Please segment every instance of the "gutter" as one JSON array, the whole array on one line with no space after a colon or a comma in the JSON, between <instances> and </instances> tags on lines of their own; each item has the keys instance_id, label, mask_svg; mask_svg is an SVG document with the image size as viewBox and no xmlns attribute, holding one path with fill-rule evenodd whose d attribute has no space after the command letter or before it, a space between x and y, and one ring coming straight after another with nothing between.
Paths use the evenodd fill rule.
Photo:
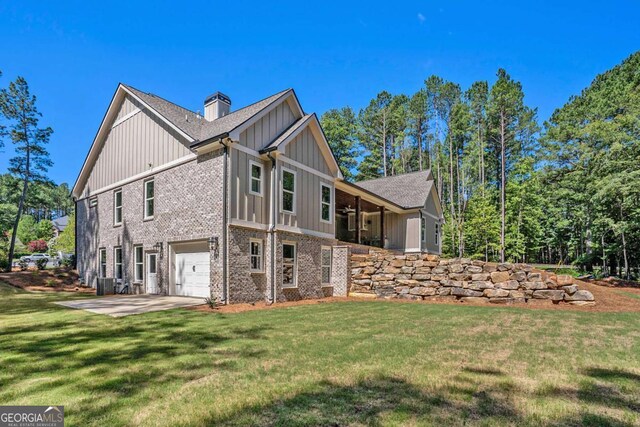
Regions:
<instances>
[{"instance_id":1,"label":"gutter","mask_svg":"<svg viewBox=\"0 0 640 427\"><path fill-rule=\"evenodd\" d=\"M73 197L74 205L74 264L72 267L77 270L78 258L78 201L76 197Z\"/></svg>"},{"instance_id":2,"label":"gutter","mask_svg":"<svg viewBox=\"0 0 640 427\"><path fill-rule=\"evenodd\" d=\"M276 286L275 263L276 259L275 252L275 231L276 209L276 180L277 176L276 160L270 152L266 154L271 161L271 175L270 206L269 225L268 232L271 236L270 243L270 273L272 290L271 291L270 303L274 304L277 300L276 295Z\"/></svg>"},{"instance_id":3,"label":"gutter","mask_svg":"<svg viewBox=\"0 0 640 427\"><path fill-rule=\"evenodd\" d=\"M202 146L209 144L209 143L218 141L219 142L226 147L226 146L222 141L228 138L230 133L226 132L219 135L203 140L193 142L189 147L191 149L196 149Z\"/></svg>"}]
</instances>

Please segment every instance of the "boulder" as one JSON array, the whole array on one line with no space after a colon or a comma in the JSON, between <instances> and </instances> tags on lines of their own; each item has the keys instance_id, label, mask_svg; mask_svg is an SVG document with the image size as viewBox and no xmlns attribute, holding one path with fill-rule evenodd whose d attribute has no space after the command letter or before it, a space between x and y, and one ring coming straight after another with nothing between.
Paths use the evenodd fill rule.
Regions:
<instances>
[{"instance_id":1,"label":"boulder","mask_svg":"<svg viewBox=\"0 0 640 427\"><path fill-rule=\"evenodd\" d=\"M501 263L497 265L497 270L500 271L506 271L513 270L513 264L504 262L506 263Z\"/></svg>"},{"instance_id":2,"label":"boulder","mask_svg":"<svg viewBox=\"0 0 640 427\"><path fill-rule=\"evenodd\" d=\"M510 279L510 275L508 271L496 271L491 273L491 279L493 283L497 283L504 282L508 281Z\"/></svg>"},{"instance_id":3,"label":"boulder","mask_svg":"<svg viewBox=\"0 0 640 427\"><path fill-rule=\"evenodd\" d=\"M359 285L371 285L372 281L369 279L360 279L358 280L353 280L353 283Z\"/></svg>"},{"instance_id":4,"label":"boulder","mask_svg":"<svg viewBox=\"0 0 640 427\"><path fill-rule=\"evenodd\" d=\"M462 297L480 297L484 294L481 292L469 289L454 287L455 288L451 288L451 294L455 296Z\"/></svg>"},{"instance_id":5,"label":"boulder","mask_svg":"<svg viewBox=\"0 0 640 427\"><path fill-rule=\"evenodd\" d=\"M460 263L464 265L468 265L472 264L472 260L468 258L460 258Z\"/></svg>"},{"instance_id":6,"label":"boulder","mask_svg":"<svg viewBox=\"0 0 640 427\"><path fill-rule=\"evenodd\" d=\"M431 273L431 268L429 267L416 267L415 272L415 273L420 274L427 274Z\"/></svg>"},{"instance_id":7,"label":"boulder","mask_svg":"<svg viewBox=\"0 0 640 427\"><path fill-rule=\"evenodd\" d=\"M562 301L565 295L564 291L560 290L537 290L533 292L533 298L540 299L549 299L553 301Z\"/></svg>"},{"instance_id":8,"label":"boulder","mask_svg":"<svg viewBox=\"0 0 640 427\"><path fill-rule=\"evenodd\" d=\"M405 261L401 259L396 258L390 262L390 266L393 267L401 267L405 266Z\"/></svg>"},{"instance_id":9,"label":"boulder","mask_svg":"<svg viewBox=\"0 0 640 427\"><path fill-rule=\"evenodd\" d=\"M518 281L514 280L509 280L509 281L497 283L495 285L496 288L511 290L515 290L519 288L520 284Z\"/></svg>"},{"instance_id":10,"label":"boulder","mask_svg":"<svg viewBox=\"0 0 640 427\"><path fill-rule=\"evenodd\" d=\"M441 282L441 285L445 287L465 287L465 282L450 280L443 280L445 281Z\"/></svg>"},{"instance_id":11,"label":"boulder","mask_svg":"<svg viewBox=\"0 0 640 427\"><path fill-rule=\"evenodd\" d=\"M511 275L511 279L514 280L521 282L522 282L526 281L527 277L527 276L526 272L522 271L516 271Z\"/></svg>"},{"instance_id":12,"label":"boulder","mask_svg":"<svg viewBox=\"0 0 640 427\"><path fill-rule=\"evenodd\" d=\"M423 287L419 286L420 287L415 287L410 289L409 293L413 295L427 296L431 296L436 294L436 289L434 288Z\"/></svg>"},{"instance_id":13,"label":"boulder","mask_svg":"<svg viewBox=\"0 0 640 427\"><path fill-rule=\"evenodd\" d=\"M514 299L520 299L524 300L525 298L525 291L521 290L511 290L509 293L509 297L510 297Z\"/></svg>"},{"instance_id":14,"label":"boulder","mask_svg":"<svg viewBox=\"0 0 640 427\"><path fill-rule=\"evenodd\" d=\"M395 274L400 273L400 268L388 266L383 269L383 273L388 274Z\"/></svg>"},{"instance_id":15,"label":"boulder","mask_svg":"<svg viewBox=\"0 0 640 427\"><path fill-rule=\"evenodd\" d=\"M569 301L568 304L579 306L594 306L596 302L592 301Z\"/></svg>"},{"instance_id":16,"label":"boulder","mask_svg":"<svg viewBox=\"0 0 640 427\"><path fill-rule=\"evenodd\" d=\"M464 281L471 280L471 275L467 273L453 273L449 275L450 279L460 281Z\"/></svg>"},{"instance_id":17,"label":"boulder","mask_svg":"<svg viewBox=\"0 0 640 427\"><path fill-rule=\"evenodd\" d=\"M568 275L557 275L556 281L560 286L564 286L571 285L574 283L574 279L572 276Z\"/></svg>"},{"instance_id":18,"label":"boulder","mask_svg":"<svg viewBox=\"0 0 640 427\"><path fill-rule=\"evenodd\" d=\"M372 276L372 280L375 281L391 281L396 277L392 274L377 274Z\"/></svg>"},{"instance_id":19,"label":"boulder","mask_svg":"<svg viewBox=\"0 0 640 427\"><path fill-rule=\"evenodd\" d=\"M470 265L466 268L467 273L476 274L481 273L483 272L483 268L482 266Z\"/></svg>"},{"instance_id":20,"label":"boulder","mask_svg":"<svg viewBox=\"0 0 640 427\"><path fill-rule=\"evenodd\" d=\"M458 263L449 265L449 271L452 273L462 273L464 270L464 266L461 264L456 264Z\"/></svg>"},{"instance_id":21,"label":"boulder","mask_svg":"<svg viewBox=\"0 0 640 427\"><path fill-rule=\"evenodd\" d=\"M484 264L483 269L484 272L489 272L489 273L497 271L497 265L496 263L492 263L488 262Z\"/></svg>"},{"instance_id":22,"label":"boulder","mask_svg":"<svg viewBox=\"0 0 640 427\"><path fill-rule=\"evenodd\" d=\"M533 272L535 273L529 273L527 277L528 281L533 282L538 281L542 281L542 274L537 272Z\"/></svg>"},{"instance_id":23,"label":"boulder","mask_svg":"<svg viewBox=\"0 0 640 427\"><path fill-rule=\"evenodd\" d=\"M594 297L592 293L590 291L584 290L579 290L572 294L573 295L565 294L564 296L564 300L567 301L573 302L578 301L594 301Z\"/></svg>"},{"instance_id":24,"label":"boulder","mask_svg":"<svg viewBox=\"0 0 640 427\"><path fill-rule=\"evenodd\" d=\"M445 274L447 271L445 267L440 266L433 268L431 271L432 274Z\"/></svg>"},{"instance_id":25,"label":"boulder","mask_svg":"<svg viewBox=\"0 0 640 427\"><path fill-rule=\"evenodd\" d=\"M410 274L414 273L415 269L416 268L408 266L404 266L400 268L400 272L404 274Z\"/></svg>"},{"instance_id":26,"label":"boulder","mask_svg":"<svg viewBox=\"0 0 640 427\"><path fill-rule=\"evenodd\" d=\"M525 288L529 290L537 290L546 289L547 287L544 282L538 281L528 281L523 283Z\"/></svg>"},{"instance_id":27,"label":"boulder","mask_svg":"<svg viewBox=\"0 0 640 427\"><path fill-rule=\"evenodd\" d=\"M484 292L484 296L490 298L501 298L508 297L510 293L508 290L502 289L485 289Z\"/></svg>"},{"instance_id":28,"label":"boulder","mask_svg":"<svg viewBox=\"0 0 640 427\"><path fill-rule=\"evenodd\" d=\"M446 288L445 287L437 289L437 295L442 296L446 296L451 294L451 288Z\"/></svg>"},{"instance_id":29,"label":"boulder","mask_svg":"<svg viewBox=\"0 0 640 427\"><path fill-rule=\"evenodd\" d=\"M482 291L482 290L494 288L494 286L491 282L487 281L473 281L471 282L466 282L466 285L462 286L465 288L474 290L478 290Z\"/></svg>"},{"instance_id":30,"label":"boulder","mask_svg":"<svg viewBox=\"0 0 640 427\"><path fill-rule=\"evenodd\" d=\"M448 280L448 276L444 274L432 274L431 276L431 280L441 282L447 280Z\"/></svg>"},{"instance_id":31,"label":"boulder","mask_svg":"<svg viewBox=\"0 0 640 427\"><path fill-rule=\"evenodd\" d=\"M408 286L412 287L417 286L421 283L416 280L408 279L401 279L396 281L400 285Z\"/></svg>"},{"instance_id":32,"label":"boulder","mask_svg":"<svg viewBox=\"0 0 640 427\"><path fill-rule=\"evenodd\" d=\"M415 280L423 281L425 280L429 280L431 279L431 275L429 274L413 274L412 277Z\"/></svg>"},{"instance_id":33,"label":"boulder","mask_svg":"<svg viewBox=\"0 0 640 427\"><path fill-rule=\"evenodd\" d=\"M571 295L577 292L578 290L578 286L576 285L569 285L567 286L562 286L562 288L561 289L565 291L567 294Z\"/></svg>"},{"instance_id":34,"label":"boulder","mask_svg":"<svg viewBox=\"0 0 640 427\"><path fill-rule=\"evenodd\" d=\"M404 294L409 293L410 287L408 286L396 286L395 289L396 293L400 294Z\"/></svg>"},{"instance_id":35,"label":"boulder","mask_svg":"<svg viewBox=\"0 0 640 427\"><path fill-rule=\"evenodd\" d=\"M476 273L471 275L471 280L476 281L486 281L490 280L490 274L488 273Z\"/></svg>"}]
</instances>

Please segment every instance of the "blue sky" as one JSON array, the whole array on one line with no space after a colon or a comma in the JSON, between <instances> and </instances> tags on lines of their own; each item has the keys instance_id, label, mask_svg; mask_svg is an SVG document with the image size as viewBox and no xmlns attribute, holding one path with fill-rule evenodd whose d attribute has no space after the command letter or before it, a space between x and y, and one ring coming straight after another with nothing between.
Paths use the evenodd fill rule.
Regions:
<instances>
[{"instance_id":1,"label":"blue sky","mask_svg":"<svg viewBox=\"0 0 640 427\"><path fill-rule=\"evenodd\" d=\"M193 110L201 110L205 96L219 89L230 96L235 109L290 86L295 89L306 111L321 113L330 108L349 105L358 110L381 90L411 94L421 87L425 78L434 73L467 87L475 80L492 80L498 67L506 68L513 77L523 83L528 105L538 108L542 120L592 81L595 75L610 68L640 48L640 0L525 2L521 4L511 1L300 2L190 1L178 2L100 2L98 7L87 1L47 2L0 0L0 68L3 72L0 87L22 74L28 81L44 116L41 123L55 128L50 149L55 166L49 171L52 180L73 184L113 93L119 81L159 95ZM5 171L11 148L0 153L0 172Z\"/></svg>"}]
</instances>

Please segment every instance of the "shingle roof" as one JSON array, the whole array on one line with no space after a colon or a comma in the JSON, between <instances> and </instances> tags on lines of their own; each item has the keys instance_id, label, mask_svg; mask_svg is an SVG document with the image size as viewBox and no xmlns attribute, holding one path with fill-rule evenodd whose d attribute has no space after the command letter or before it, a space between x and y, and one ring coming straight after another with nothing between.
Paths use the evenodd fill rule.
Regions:
<instances>
[{"instance_id":1,"label":"shingle roof","mask_svg":"<svg viewBox=\"0 0 640 427\"><path fill-rule=\"evenodd\" d=\"M406 209L422 207L425 203L433 186L430 169L422 171L380 178L365 181L355 182L354 184L366 190L392 202Z\"/></svg>"},{"instance_id":2,"label":"shingle roof","mask_svg":"<svg viewBox=\"0 0 640 427\"><path fill-rule=\"evenodd\" d=\"M295 122L278 137L263 149L262 148L261 152L268 152L278 148L281 144L301 127L314 115L312 114L307 114L302 117Z\"/></svg>"},{"instance_id":3,"label":"shingle roof","mask_svg":"<svg viewBox=\"0 0 640 427\"><path fill-rule=\"evenodd\" d=\"M63 216L52 220L53 225L58 231L62 231L67 227L69 220L69 216Z\"/></svg>"},{"instance_id":4,"label":"shingle roof","mask_svg":"<svg viewBox=\"0 0 640 427\"><path fill-rule=\"evenodd\" d=\"M144 92L127 85L122 85L161 115L193 139L199 142L207 140L231 131L238 127L255 115L289 93L292 89L284 90L220 118L212 121L208 121L194 112L153 94Z\"/></svg>"}]
</instances>

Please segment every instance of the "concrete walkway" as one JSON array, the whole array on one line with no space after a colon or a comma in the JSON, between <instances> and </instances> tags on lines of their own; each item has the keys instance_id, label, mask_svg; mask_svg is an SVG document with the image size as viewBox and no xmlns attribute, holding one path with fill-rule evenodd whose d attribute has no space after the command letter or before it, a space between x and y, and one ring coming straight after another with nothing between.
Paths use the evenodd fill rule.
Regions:
<instances>
[{"instance_id":1,"label":"concrete walkway","mask_svg":"<svg viewBox=\"0 0 640 427\"><path fill-rule=\"evenodd\" d=\"M85 310L94 313L108 315L114 317L120 317L137 314L201 305L205 303L203 298L174 296L148 295L124 295L120 296L113 296L90 299L76 300L56 302L56 304L66 307Z\"/></svg>"}]
</instances>

